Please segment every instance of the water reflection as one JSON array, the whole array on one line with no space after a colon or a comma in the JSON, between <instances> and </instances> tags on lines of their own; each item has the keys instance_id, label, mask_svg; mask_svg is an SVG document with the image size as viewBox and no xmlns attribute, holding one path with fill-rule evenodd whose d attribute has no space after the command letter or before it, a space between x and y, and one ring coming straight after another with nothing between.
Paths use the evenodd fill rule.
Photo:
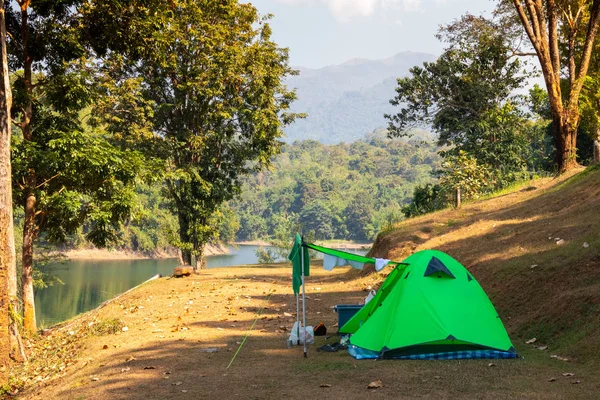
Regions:
<instances>
[{"instance_id":1,"label":"water reflection","mask_svg":"<svg viewBox=\"0 0 600 400\"><path fill-rule=\"evenodd\" d=\"M39 327L47 327L92 309L102 303L158 274L170 275L177 264L177 259L150 259L146 260L85 260L71 261L56 267L53 272L65 285L56 285L40 291L35 295L36 315ZM241 246L232 249L230 254L207 257L208 268L223 267L257 263L255 252L258 246Z\"/></svg>"}]
</instances>

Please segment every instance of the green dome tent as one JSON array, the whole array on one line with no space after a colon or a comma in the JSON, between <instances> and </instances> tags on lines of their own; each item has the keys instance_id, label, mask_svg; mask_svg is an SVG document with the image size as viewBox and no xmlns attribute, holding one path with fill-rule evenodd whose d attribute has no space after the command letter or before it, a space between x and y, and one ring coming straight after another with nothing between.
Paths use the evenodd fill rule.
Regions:
<instances>
[{"instance_id":1,"label":"green dome tent","mask_svg":"<svg viewBox=\"0 0 600 400\"><path fill-rule=\"evenodd\" d=\"M405 260L393 270L384 282L376 296L339 329L341 334L351 334L349 352L356 358L411 359L513 358L517 356L502 322L493 305L477 281L460 263L445 253L434 250L416 252Z\"/></svg>"}]
</instances>

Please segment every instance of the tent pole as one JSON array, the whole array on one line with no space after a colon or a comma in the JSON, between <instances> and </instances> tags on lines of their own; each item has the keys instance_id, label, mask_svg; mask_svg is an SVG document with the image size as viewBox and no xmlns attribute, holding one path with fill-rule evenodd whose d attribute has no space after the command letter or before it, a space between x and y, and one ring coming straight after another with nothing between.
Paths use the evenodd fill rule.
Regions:
<instances>
[{"instance_id":1,"label":"tent pole","mask_svg":"<svg viewBox=\"0 0 600 400\"><path fill-rule=\"evenodd\" d=\"M299 300L299 293L296 293L297 313L296 311L297 321L296 319L297 325L296 323L297 329L297 344L299 347L300 343L300 324L299 326L300 319Z\"/></svg>"},{"instance_id":2,"label":"tent pole","mask_svg":"<svg viewBox=\"0 0 600 400\"><path fill-rule=\"evenodd\" d=\"M304 357L307 358L307 352L306 343L307 339L306 322L306 316L305 293L305 278L304 255L304 250L305 249L301 248L301 256L302 272L301 276L302 284L302 301L303 315L304 345Z\"/></svg>"}]
</instances>

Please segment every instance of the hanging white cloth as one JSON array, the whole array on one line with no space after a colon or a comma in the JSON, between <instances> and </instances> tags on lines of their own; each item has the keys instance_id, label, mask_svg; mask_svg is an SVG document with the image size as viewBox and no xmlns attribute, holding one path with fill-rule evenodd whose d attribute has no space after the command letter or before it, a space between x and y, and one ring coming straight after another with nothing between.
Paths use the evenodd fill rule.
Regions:
<instances>
[{"instance_id":1,"label":"hanging white cloth","mask_svg":"<svg viewBox=\"0 0 600 400\"><path fill-rule=\"evenodd\" d=\"M339 266L344 266L349 265L355 269L362 270L365 264L360 262L348 260L331 255L327 254L324 254L323 267L326 270L331 271L334 267Z\"/></svg>"},{"instance_id":2,"label":"hanging white cloth","mask_svg":"<svg viewBox=\"0 0 600 400\"><path fill-rule=\"evenodd\" d=\"M375 261L375 268L377 272L378 272L384 268L390 261L391 260L386 259L376 258Z\"/></svg>"}]
</instances>

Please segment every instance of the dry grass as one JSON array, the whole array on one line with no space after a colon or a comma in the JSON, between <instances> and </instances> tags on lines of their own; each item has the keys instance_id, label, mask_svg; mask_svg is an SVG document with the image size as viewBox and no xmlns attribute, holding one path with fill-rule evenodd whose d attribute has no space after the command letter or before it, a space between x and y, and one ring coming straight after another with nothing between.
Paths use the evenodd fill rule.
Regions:
<instances>
[{"instance_id":1,"label":"dry grass","mask_svg":"<svg viewBox=\"0 0 600 400\"><path fill-rule=\"evenodd\" d=\"M600 391L600 377L597 366L599 328L600 250L600 171L572 177L532 181L535 190L524 190L405 222L398 229L378 238L373 254L399 259L418 249L439 248L454 256L473 272L495 303L523 359L490 361L356 361L344 352L318 354L315 347L338 339L318 337L316 345L310 346L308 359L303 359L301 348L286 348L285 340L295 318L295 301L291 291L290 267L268 266L206 270L199 276L180 279L158 279L126 295L94 315L101 321L119 320L129 330L106 336L87 336L81 339L81 350L75 363L66 367L64 376L27 390L23 399L159 399L172 398L267 399L476 398L595 399ZM322 320L332 333L338 318L331 308L335 304L357 304L366 294L365 289L381 279L380 275L363 276L343 270L325 272L316 264L307 283L307 316L313 326ZM264 312L230 369L225 369L260 309ZM534 336L538 338L536 345L549 345L549 350L540 350L523 342ZM369 382L380 379L384 387L373 390L365 389ZM561 246L554 244L555 236L567 241ZM568 362L549 357L553 354L568 358ZM218 348L216 353L205 352L209 348ZM591 246L581 247L585 240Z\"/></svg>"},{"instance_id":2,"label":"dry grass","mask_svg":"<svg viewBox=\"0 0 600 400\"><path fill-rule=\"evenodd\" d=\"M68 367L64 376L26 392L23 399L201 399L208 398L231 399L277 399L338 398L342 399L389 398L474 398L490 399L514 397L523 398L594 398L600 388L600 378L581 364L556 360L519 342L514 343L526 359L493 361L492 367L487 360L457 361L356 361L345 352L317 353L315 349L326 342L333 342L337 337L317 337L317 344L309 346L309 357L305 360L299 347L287 348L285 342L294 318L295 304L291 293L289 267L212 269L199 276L179 279L161 279L148 284L101 310L97 317L103 320L119 320L129 330L108 336L88 336L83 342L83 350L75 364ZM313 324L323 321L330 331L336 332L337 317L330 307L342 303L358 303L366 294L365 288L372 284L375 276L349 280L347 271L326 272L316 265L307 284L308 319ZM225 369L261 307L263 314L230 369ZM384 387L374 390L366 389L367 383L381 379ZM568 372L576 375L566 377L561 374ZM205 352L216 347L218 352ZM319 387L325 383L332 387Z\"/></svg>"}]
</instances>

